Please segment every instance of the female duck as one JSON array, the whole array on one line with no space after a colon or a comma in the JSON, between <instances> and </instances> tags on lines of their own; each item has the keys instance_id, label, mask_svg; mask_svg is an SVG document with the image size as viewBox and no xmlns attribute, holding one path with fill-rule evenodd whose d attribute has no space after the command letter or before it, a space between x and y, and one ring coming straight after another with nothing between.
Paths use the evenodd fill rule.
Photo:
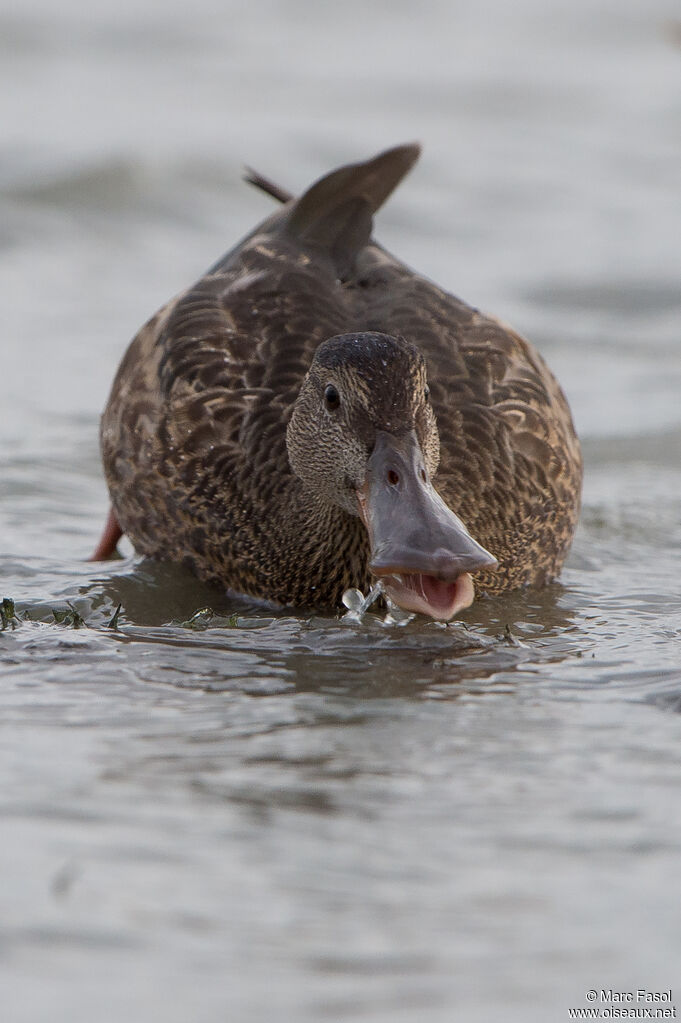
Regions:
<instances>
[{"instance_id":1,"label":"female duck","mask_svg":"<svg viewBox=\"0 0 681 1023\"><path fill-rule=\"evenodd\" d=\"M141 554L185 563L201 578L246 594L288 605L337 607L347 587L367 588L378 577L397 605L447 620L473 600L472 574L480 591L496 594L525 584L542 584L556 577L570 546L578 515L582 471L580 451L565 396L541 358L526 341L408 269L371 239L372 216L419 156L418 146L402 146L328 174L295 201L260 177L253 179L285 204L187 291L169 303L137 334L120 365L101 424L102 454L113 510L95 558L110 556L123 531Z\"/></svg>"}]
</instances>

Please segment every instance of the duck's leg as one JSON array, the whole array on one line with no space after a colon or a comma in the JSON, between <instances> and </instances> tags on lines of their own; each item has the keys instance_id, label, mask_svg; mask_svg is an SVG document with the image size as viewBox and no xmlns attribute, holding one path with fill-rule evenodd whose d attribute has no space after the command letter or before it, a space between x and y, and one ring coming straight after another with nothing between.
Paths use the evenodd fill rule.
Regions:
<instances>
[{"instance_id":1,"label":"duck's leg","mask_svg":"<svg viewBox=\"0 0 681 1023\"><path fill-rule=\"evenodd\" d=\"M108 560L112 558L116 552L117 543L124 534L116 518L113 508L111 508L100 540L94 552L88 560L91 561L99 561Z\"/></svg>"}]
</instances>

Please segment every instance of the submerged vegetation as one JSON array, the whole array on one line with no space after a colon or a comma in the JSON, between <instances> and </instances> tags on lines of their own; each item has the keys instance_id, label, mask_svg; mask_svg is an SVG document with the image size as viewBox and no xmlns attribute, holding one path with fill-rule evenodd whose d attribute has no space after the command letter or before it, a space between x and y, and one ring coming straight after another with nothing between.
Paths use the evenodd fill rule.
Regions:
<instances>
[{"instance_id":1,"label":"submerged vegetation","mask_svg":"<svg viewBox=\"0 0 681 1023\"><path fill-rule=\"evenodd\" d=\"M85 620L71 603L67 602L67 610L57 609L53 609L52 612L56 624L63 625L76 629L86 625Z\"/></svg>"},{"instance_id":2,"label":"submerged vegetation","mask_svg":"<svg viewBox=\"0 0 681 1023\"><path fill-rule=\"evenodd\" d=\"M235 613L227 617L220 616L210 607L204 607L199 609L186 621L175 623L181 628L189 629L199 631L207 629L211 624L223 627L234 628L238 627L238 615Z\"/></svg>"},{"instance_id":3,"label":"submerged vegetation","mask_svg":"<svg viewBox=\"0 0 681 1023\"><path fill-rule=\"evenodd\" d=\"M16 616L15 605L14 601L10 598L4 597L0 605L0 631L4 631L8 627L15 628L19 621Z\"/></svg>"},{"instance_id":4,"label":"submerged vegetation","mask_svg":"<svg viewBox=\"0 0 681 1023\"><path fill-rule=\"evenodd\" d=\"M107 628L114 630L117 630L118 628L119 617L122 609L122 604L119 603L114 614L111 619L107 624Z\"/></svg>"},{"instance_id":5,"label":"submerged vegetation","mask_svg":"<svg viewBox=\"0 0 681 1023\"><path fill-rule=\"evenodd\" d=\"M50 608L51 621L43 617L41 613L33 614L27 609L17 613L15 601L11 598L5 596L0 603L0 630L13 629L25 622L40 622L73 629L88 628L101 628L101 621L95 622L87 619L69 600L64 608ZM197 610L186 620L169 622L168 626L199 631L203 631L211 625L224 628L237 628L239 624L239 616L235 613L228 616L221 615L210 607L206 606ZM119 603L110 619L106 623L106 628L113 631L118 631L120 627L120 617L123 611L123 604Z\"/></svg>"},{"instance_id":6,"label":"submerged vegetation","mask_svg":"<svg viewBox=\"0 0 681 1023\"><path fill-rule=\"evenodd\" d=\"M32 617L30 612L27 608L17 614L15 600L5 597L0 604L0 631L3 631L9 627L13 629L25 622L38 621L43 619L36 617ZM54 624L74 629L89 627L88 623L71 602L67 600L65 608L51 608L52 622L47 624ZM120 610L119 606L114 617L116 618Z\"/></svg>"}]
</instances>

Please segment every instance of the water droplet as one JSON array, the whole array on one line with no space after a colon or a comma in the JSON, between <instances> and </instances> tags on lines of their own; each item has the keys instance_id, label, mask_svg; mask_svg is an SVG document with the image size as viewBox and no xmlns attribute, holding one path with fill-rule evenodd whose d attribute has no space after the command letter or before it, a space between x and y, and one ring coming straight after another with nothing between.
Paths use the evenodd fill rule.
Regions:
<instances>
[{"instance_id":1,"label":"water droplet","mask_svg":"<svg viewBox=\"0 0 681 1023\"><path fill-rule=\"evenodd\" d=\"M383 592L383 583L379 580L372 588L366 598L357 588L351 588L345 591L342 596L342 601L349 613L346 617L359 621L369 608L378 598Z\"/></svg>"},{"instance_id":2,"label":"water droplet","mask_svg":"<svg viewBox=\"0 0 681 1023\"><path fill-rule=\"evenodd\" d=\"M364 601L364 597L360 590L354 588L350 588L343 593L342 598L342 602L347 609L351 611L358 612Z\"/></svg>"}]
</instances>

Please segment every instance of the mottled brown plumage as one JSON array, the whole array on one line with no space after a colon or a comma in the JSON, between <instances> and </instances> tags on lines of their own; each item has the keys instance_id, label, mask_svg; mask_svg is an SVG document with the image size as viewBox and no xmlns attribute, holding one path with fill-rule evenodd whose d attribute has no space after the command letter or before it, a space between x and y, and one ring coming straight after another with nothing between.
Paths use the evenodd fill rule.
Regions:
<instances>
[{"instance_id":1,"label":"mottled brown plumage","mask_svg":"<svg viewBox=\"0 0 681 1023\"><path fill-rule=\"evenodd\" d=\"M439 430L439 467L433 483L476 540L498 558L498 568L478 572L477 590L496 594L524 584L542 584L556 577L569 548L578 516L582 472L580 451L566 399L543 360L525 340L408 269L370 238L372 215L415 161L419 148L406 145L326 176L297 201L290 200L187 291L164 307L137 335L121 363L101 425L102 455L115 515L140 554L187 563L198 576L237 591L291 605L334 607L348 586L369 587L369 538L350 496L334 495L327 477L339 460L347 462L337 487L357 487L377 432L416 431L429 474L435 473ZM367 344L368 369L342 362L333 370L312 360L324 339L356 332L372 332L404 338L383 358L380 339ZM343 396L342 410L334 418L322 402L330 372ZM283 200L287 194L257 177L255 181ZM425 397L424 359L431 402ZM287 449L287 430L296 406Z\"/></svg>"}]
</instances>

